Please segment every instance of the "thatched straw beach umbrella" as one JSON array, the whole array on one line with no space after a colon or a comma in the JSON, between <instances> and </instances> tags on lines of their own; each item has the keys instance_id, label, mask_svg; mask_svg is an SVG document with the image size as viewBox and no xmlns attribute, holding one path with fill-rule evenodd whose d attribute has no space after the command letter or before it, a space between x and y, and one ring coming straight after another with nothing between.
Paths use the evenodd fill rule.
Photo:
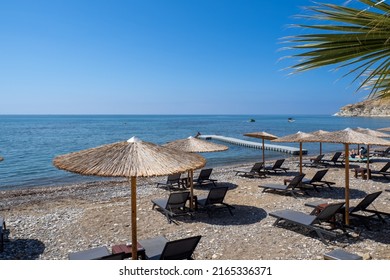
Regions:
<instances>
[{"instance_id":1,"label":"thatched straw beach umbrella","mask_svg":"<svg viewBox=\"0 0 390 280\"><path fill-rule=\"evenodd\" d=\"M190 136L190 137L169 142L161 146L169 148L192 153L216 152L228 150L228 147L224 145L214 143L200 139ZM191 198L190 204L191 210L193 207L193 169L190 169L188 175L190 187L190 200Z\"/></svg>"},{"instance_id":2,"label":"thatched straw beach umbrella","mask_svg":"<svg viewBox=\"0 0 390 280\"><path fill-rule=\"evenodd\" d=\"M318 130L316 131L308 133L314 136L321 136L327 134L325 133L330 133L327 131L322 130ZM319 153L321 156L322 152L322 144L320 141L320 153Z\"/></svg>"},{"instance_id":3,"label":"thatched straw beach umbrella","mask_svg":"<svg viewBox=\"0 0 390 280\"><path fill-rule=\"evenodd\" d=\"M136 211L136 178L140 177L159 176L188 171L189 170L203 167L206 162L204 158L196 154L187 153L171 149L147 142L142 141L135 137L133 137L127 141L118 142L64 155L57 156L52 162L57 168L85 175L89 175L113 177L125 177L130 179L131 183L131 213L132 233L132 258L137 259L137 234Z\"/></svg>"},{"instance_id":4,"label":"thatched straw beach umbrella","mask_svg":"<svg viewBox=\"0 0 390 280\"><path fill-rule=\"evenodd\" d=\"M349 128L343 130L332 132L327 133L321 136L315 136L305 139L306 142L319 142L336 143L340 143L344 144L345 148L345 207L345 211L346 223L349 224L349 145L352 144L378 145L390 145L390 141L385 140L377 137L355 131Z\"/></svg>"},{"instance_id":5,"label":"thatched straw beach umbrella","mask_svg":"<svg viewBox=\"0 0 390 280\"><path fill-rule=\"evenodd\" d=\"M298 131L297 133L289 135L273 140L271 141L276 142L299 142L300 146L300 151L299 155L300 159L300 174L302 174L302 142L306 142L305 139L309 137L312 137L313 135L304 132Z\"/></svg>"},{"instance_id":6,"label":"thatched straw beach umbrella","mask_svg":"<svg viewBox=\"0 0 390 280\"><path fill-rule=\"evenodd\" d=\"M273 140L278 138L278 137L269 133L262 131L263 132L259 132L245 133L244 136L246 136L256 138L261 138L262 140L262 156L263 166L265 166L265 155L264 157L265 152L264 145L264 140Z\"/></svg>"},{"instance_id":7,"label":"thatched straw beach umbrella","mask_svg":"<svg viewBox=\"0 0 390 280\"><path fill-rule=\"evenodd\" d=\"M191 136L185 139L181 139L170 142L163 145L162 146L173 149L175 149L186 152L194 153L213 152L224 151L228 149L228 147L224 145L218 144L200 139Z\"/></svg>"}]
</instances>

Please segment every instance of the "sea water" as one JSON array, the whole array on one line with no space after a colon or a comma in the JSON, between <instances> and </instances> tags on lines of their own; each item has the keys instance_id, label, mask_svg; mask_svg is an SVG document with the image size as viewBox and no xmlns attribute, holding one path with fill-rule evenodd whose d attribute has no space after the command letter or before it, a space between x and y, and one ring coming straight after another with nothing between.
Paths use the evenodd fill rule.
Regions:
<instances>
[{"instance_id":1,"label":"sea water","mask_svg":"<svg viewBox=\"0 0 390 280\"><path fill-rule=\"evenodd\" d=\"M27 187L60 185L85 181L91 181L101 179L96 177L84 176L57 169L52 163L55 156L120 141L124 141L135 135L143 141L161 144L195 135L199 132L203 134L213 134L260 142L262 140L243 136L243 133L264 131L280 137L300 131L309 132L321 129L329 131L359 127L375 129L390 126L390 118L340 117L321 115L184 115L0 115L0 154L4 159L0 164L0 190ZM219 142L229 147L228 151L202 154L207 160L207 167L213 167L243 163L253 163L261 160L262 152L260 150ZM265 151L266 160L291 157L291 155L273 151ZM319 143L304 143L303 148L308 150L308 154L315 155L319 153ZM332 152L342 149L342 145L332 144L322 144L323 152ZM299 147L298 143L271 143L288 146ZM293 118L294 122L289 122L287 118Z\"/></svg>"}]
</instances>

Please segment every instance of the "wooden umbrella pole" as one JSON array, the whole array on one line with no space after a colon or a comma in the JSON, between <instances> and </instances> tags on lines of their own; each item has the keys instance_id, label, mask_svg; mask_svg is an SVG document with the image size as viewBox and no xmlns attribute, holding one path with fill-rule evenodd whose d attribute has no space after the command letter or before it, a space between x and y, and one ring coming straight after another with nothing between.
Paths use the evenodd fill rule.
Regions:
<instances>
[{"instance_id":1,"label":"wooden umbrella pole","mask_svg":"<svg viewBox=\"0 0 390 280\"><path fill-rule=\"evenodd\" d=\"M132 259L135 260L137 259L137 229L136 210L136 177L132 175L131 180L131 219L132 227L131 225L132 231Z\"/></svg>"},{"instance_id":2,"label":"wooden umbrella pole","mask_svg":"<svg viewBox=\"0 0 390 280\"><path fill-rule=\"evenodd\" d=\"M299 153L300 157L300 174L304 173L302 171L302 142L300 142L300 155Z\"/></svg>"},{"instance_id":3,"label":"wooden umbrella pole","mask_svg":"<svg viewBox=\"0 0 390 280\"><path fill-rule=\"evenodd\" d=\"M264 138L262 138L262 156L263 166L265 166L265 159L264 144Z\"/></svg>"},{"instance_id":4,"label":"wooden umbrella pole","mask_svg":"<svg viewBox=\"0 0 390 280\"><path fill-rule=\"evenodd\" d=\"M322 153L322 143L320 141L320 156Z\"/></svg>"},{"instance_id":5,"label":"wooden umbrella pole","mask_svg":"<svg viewBox=\"0 0 390 280\"><path fill-rule=\"evenodd\" d=\"M194 207L194 203L193 203L194 201L193 196L194 198L193 189L193 171L192 169L188 171L188 175L190 188L190 209L192 210Z\"/></svg>"},{"instance_id":6,"label":"wooden umbrella pole","mask_svg":"<svg viewBox=\"0 0 390 280\"><path fill-rule=\"evenodd\" d=\"M346 143L345 146L345 221L346 225L349 225L349 144Z\"/></svg>"}]
</instances>

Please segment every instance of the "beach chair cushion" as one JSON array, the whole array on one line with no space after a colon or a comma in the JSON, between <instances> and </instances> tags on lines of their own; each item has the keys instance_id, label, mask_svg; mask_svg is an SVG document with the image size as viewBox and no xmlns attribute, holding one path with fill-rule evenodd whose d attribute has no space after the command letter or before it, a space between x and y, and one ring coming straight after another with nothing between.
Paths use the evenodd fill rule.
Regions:
<instances>
[{"instance_id":1,"label":"beach chair cushion","mask_svg":"<svg viewBox=\"0 0 390 280\"><path fill-rule=\"evenodd\" d=\"M106 257L111 255L111 253L106 246L100 246L102 247L98 247L81 251L77 252L69 253L68 255L68 259L71 260L97 260L103 257Z\"/></svg>"}]
</instances>

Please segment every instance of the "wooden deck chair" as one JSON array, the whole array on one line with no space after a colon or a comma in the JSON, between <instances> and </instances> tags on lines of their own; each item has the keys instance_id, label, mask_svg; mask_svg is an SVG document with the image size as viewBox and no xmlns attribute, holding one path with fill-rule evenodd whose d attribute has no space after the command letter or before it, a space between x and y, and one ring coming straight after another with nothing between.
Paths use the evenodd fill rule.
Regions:
<instances>
[{"instance_id":1,"label":"wooden deck chair","mask_svg":"<svg viewBox=\"0 0 390 280\"><path fill-rule=\"evenodd\" d=\"M341 223L337 223L334 218L343 206L345 202L330 204L326 207L319 213L316 215L287 209L285 210L281 210L269 213L269 215L276 218L276 220L273 225L276 226L282 221L289 224L293 224L299 226L315 231L318 236L319 236L323 243L327 244L327 243L323 235L327 235L332 237L336 237L337 233L332 230L337 229L341 229L345 234L345 229ZM330 228L326 227L330 225L332 226Z\"/></svg>"},{"instance_id":2,"label":"wooden deck chair","mask_svg":"<svg viewBox=\"0 0 390 280\"><path fill-rule=\"evenodd\" d=\"M302 190L305 194L308 194L301 185L303 179L305 175L306 174L300 174L296 176L291 180L290 180L289 184L267 184L259 185L260 188L263 188L263 192L268 191L287 193L291 194L292 196L296 198L295 192L298 189Z\"/></svg>"},{"instance_id":3,"label":"wooden deck chair","mask_svg":"<svg viewBox=\"0 0 390 280\"><path fill-rule=\"evenodd\" d=\"M189 198L190 194L189 190L184 192L176 192L170 193L168 199L156 199L152 200L152 205L153 203L152 209L154 209L157 205L157 210L161 211L166 216L169 223L171 223L173 218L176 216L185 215L190 215L192 218L192 214L188 211L190 210L186 207L186 203Z\"/></svg>"},{"instance_id":4,"label":"wooden deck chair","mask_svg":"<svg viewBox=\"0 0 390 280\"><path fill-rule=\"evenodd\" d=\"M198 206L204 207L207 211L208 215L211 216L211 211L217 207L220 206L226 207L231 215L233 215L231 209L234 209L234 207L224 202L225 197L228 190L228 187L216 187L211 189L206 197L199 197L197 198L197 202Z\"/></svg>"},{"instance_id":5,"label":"wooden deck chair","mask_svg":"<svg viewBox=\"0 0 390 280\"><path fill-rule=\"evenodd\" d=\"M210 177L213 170L214 169L210 168L208 169L202 169L199 174L198 178L194 180L194 184L202 185L202 184L206 183L211 183L215 186L216 186L216 182L219 181L215 179L211 179Z\"/></svg>"},{"instance_id":6,"label":"wooden deck chair","mask_svg":"<svg viewBox=\"0 0 390 280\"><path fill-rule=\"evenodd\" d=\"M140 240L139 242L145 250L146 259L151 260L193 260L193 254L201 238L200 235L172 241L168 241L165 237L160 236L152 239Z\"/></svg>"},{"instance_id":7,"label":"wooden deck chair","mask_svg":"<svg viewBox=\"0 0 390 280\"><path fill-rule=\"evenodd\" d=\"M266 173L267 174L263 169L264 165L263 166L263 162L256 162L250 170L234 170L234 172L236 172L235 176L240 176L252 178L257 177L266 177Z\"/></svg>"}]
</instances>

